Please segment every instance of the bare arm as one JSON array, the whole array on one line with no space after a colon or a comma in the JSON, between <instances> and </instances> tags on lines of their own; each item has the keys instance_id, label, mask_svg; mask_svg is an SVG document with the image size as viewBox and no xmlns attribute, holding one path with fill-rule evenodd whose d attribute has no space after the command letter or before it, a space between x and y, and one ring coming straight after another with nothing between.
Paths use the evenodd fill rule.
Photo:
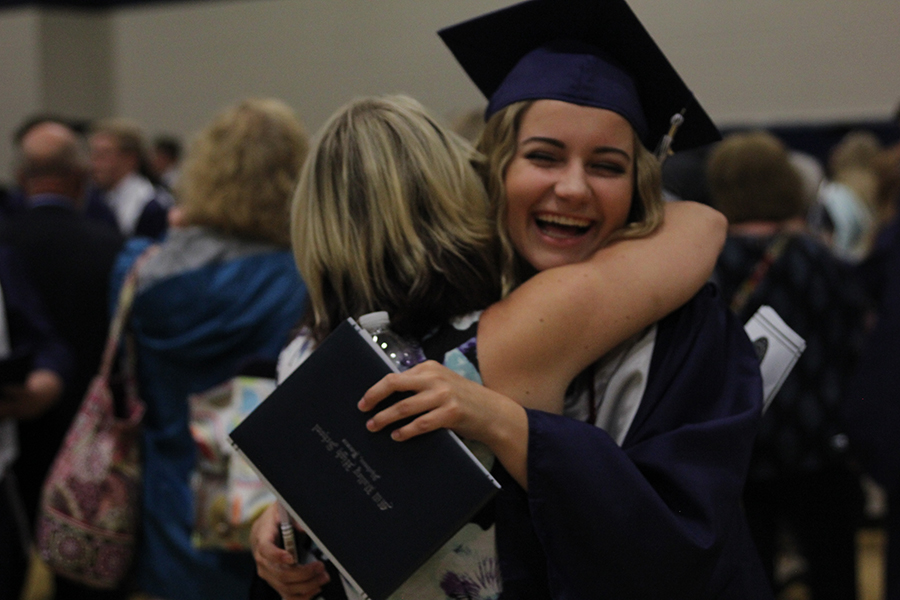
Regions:
<instances>
[{"instance_id":1,"label":"bare arm","mask_svg":"<svg viewBox=\"0 0 900 600\"><path fill-rule=\"evenodd\" d=\"M419 417L393 434L398 441L445 426L488 445L512 476L527 490L528 423L523 406L561 414L564 391L574 377L608 351L685 303L707 282L724 241L727 223L723 215L708 207L690 201L667 204L665 224L650 237L615 242L584 262L551 269L534 276L504 300L490 307L482 316L478 332L479 363L486 390L434 363L421 365L401 374L390 375L368 391L360 403L361 410L371 410L394 391L413 391L419 393L374 415L368 426L374 432L399 419L420 413Z\"/></svg>"},{"instance_id":2,"label":"bare arm","mask_svg":"<svg viewBox=\"0 0 900 600\"><path fill-rule=\"evenodd\" d=\"M646 238L618 241L598 252L588 261L547 270L532 277L504 300L490 307L481 318L478 334L478 350L481 373L486 386L519 401L523 406L560 413L565 389L576 375L617 345L682 305L694 295L708 279L724 242L727 224L724 216L709 207L691 202L675 202L666 204L665 224L656 232Z\"/></svg>"}]
</instances>

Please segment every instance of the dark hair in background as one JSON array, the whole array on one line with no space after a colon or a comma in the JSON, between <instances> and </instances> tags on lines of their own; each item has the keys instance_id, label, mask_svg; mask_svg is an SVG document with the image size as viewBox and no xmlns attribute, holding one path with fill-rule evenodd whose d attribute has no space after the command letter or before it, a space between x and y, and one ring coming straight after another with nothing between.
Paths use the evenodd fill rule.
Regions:
<instances>
[{"instance_id":1,"label":"dark hair in background","mask_svg":"<svg viewBox=\"0 0 900 600\"><path fill-rule=\"evenodd\" d=\"M722 212L732 224L750 221L781 221L804 215L805 205L802 180L799 173L792 164L786 146L775 136L765 130L731 135L717 145L710 155L708 163L708 178L713 206Z\"/></svg>"}]
</instances>

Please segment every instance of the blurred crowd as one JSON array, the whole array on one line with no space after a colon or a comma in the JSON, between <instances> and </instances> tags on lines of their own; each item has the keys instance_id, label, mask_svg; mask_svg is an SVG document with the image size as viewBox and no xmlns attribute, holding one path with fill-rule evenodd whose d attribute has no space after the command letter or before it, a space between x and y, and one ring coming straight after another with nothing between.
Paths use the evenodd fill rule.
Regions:
<instances>
[{"instance_id":1,"label":"blurred crowd","mask_svg":"<svg viewBox=\"0 0 900 600\"><path fill-rule=\"evenodd\" d=\"M182 151L181 140L168 134L148 141L138 122L118 117L83 123L55 115L37 115L14 134L15 180L0 191L0 360L27 353L34 358L25 382L4 382L0 404L0 598L17 598L21 592L42 482L99 364L112 309L110 300L132 262L151 242L163 249L144 269L133 324L138 344L142 391L148 407L144 449L147 463L143 537L136 578L138 591L166 589L160 581L184 567L180 555L197 551L165 542L169 520L192 519L187 497L176 515L169 503L153 495L173 492L167 477L189 477L192 457L187 424L187 396L226 380L252 361L273 361L304 311L305 291L290 254L288 205L308 144L305 129L289 107L276 100L247 100L221 113ZM776 589L797 577L807 585L813 599L856 597L856 534L861 526L883 527L900 540L900 459L899 344L900 278L900 142L884 142L868 130L850 130L823 161L792 148L772 132L757 130L732 132L722 142L685 156L673 155L663 170L668 197L705 201L729 217L729 235L713 278L736 314L746 322L761 305L770 305L807 343L806 350L762 420L743 501L757 547ZM197 598L244 597L235 593L254 573L249 553L221 554L200 561L209 568L209 588L195 592ZM128 597L135 589L100 592L57 576L55 598ZM457 131L474 141L479 135L481 110L459 116ZM888 590L900 591L900 553L893 544L888 555ZM786 554L799 557L800 568L789 574L782 568Z\"/></svg>"}]
</instances>

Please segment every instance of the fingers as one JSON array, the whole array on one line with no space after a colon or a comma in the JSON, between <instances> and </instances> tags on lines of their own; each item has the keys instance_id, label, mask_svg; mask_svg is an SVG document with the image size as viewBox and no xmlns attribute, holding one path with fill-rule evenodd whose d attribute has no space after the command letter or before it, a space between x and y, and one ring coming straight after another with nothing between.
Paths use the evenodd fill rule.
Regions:
<instances>
[{"instance_id":1,"label":"fingers","mask_svg":"<svg viewBox=\"0 0 900 600\"><path fill-rule=\"evenodd\" d=\"M367 423L367 428L371 431L378 431L393 423L436 409L448 401L446 392L432 389L425 389L374 414Z\"/></svg>"},{"instance_id":2,"label":"fingers","mask_svg":"<svg viewBox=\"0 0 900 600\"><path fill-rule=\"evenodd\" d=\"M322 562L318 561L308 564L301 564L283 565L275 569L264 569L258 568L258 573L284 600L308 600L321 592L322 587L329 582L330 578Z\"/></svg>"},{"instance_id":3,"label":"fingers","mask_svg":"<svg viewBox=\"0 0 900 600\"><path fill-rule=\"evenodd\" d=\"M370 411L382 401L396 392L411 391L418 391L423 389L425 378L438 376L442 369L447 369L434 361L425 361L401 373L392 373L387 375L368 390L358 404L359 409L365 412Z\"/></svg>"},{"instance_id":4,"label":"fingers","mask_svg":"<svg viewBox=\"0 0 900 600\"><path fill-rule=\"evenodd\" d=\"M443 428L452 429L458 429L464 420L461 409L458 405L451 403L446 403L426 412L409 423L392 431L390 436L396 441L404 441L416 436Z\"/></svg>"},{"instance_id":5,"label":"fingers","mask_svg":"<svg viewBox=\"0 0 900 600\"><path fill-rule=\"evenodd\" d=\"M259 576L264 580L286 600L309 600L320 592L322 586L330 580L323 564L319 561L307 564L296 564L292 555L275 544L280 534L278 527L278 513L276 505L272 504L256 521L251 530L251 547Z\"/></svg>"},{"instance_id":6,"label":"fingers","mask_svg":"<svg viewBox=\"0 0 900 600\"><path fill-rule=\"evenodd\" d=\"M290 552L278 546L273 542L261 542L254 548L253 553L258 566L263 563L272 568L279 567L285 565L289 566L295 563L293 556Z\"/></svg>"},{"instance_id":7,"label":"fingers","mask_svg":"<svg viewBox=\"0 0 900 600\"><path fill-rule=\"evenodd\" d=\"M257 570L262 577L262 571L276 571L282 567L293 565L295 561L291 553L277 545L280 534L278 527L278 518L277 507L273 502L260 516L254 523L251 529L250 541L252 553L257 565Z\"/></svg>"},{"instance_id":8,"label":"fingers","mask_svg":"<svg viewBox=\"0 0 900 600\"><path fill-rule=\"evenodd\" d=\"M370 410L386 397L395 392L415 392L414 394L374 414L366 424L370 431L379 431L392 424L415 417L410 423L406 424L392 432L392 438L401 441L441 428L454 428L467 420L467 386L478 386L434 361L428 361L400 374L389 375L369 390L359 404L362 410Z\"/></svg>"},{"instance_id":9,"label":"fingers","mask_svg":"<svg viewBox=\"0 0 900 600\"><path fill-rule=\"evenodd\" d=\"M251 549L254 555L265 546L272 546L276 548L275 543L278 533L278 526L277 522L278 516L276 503L272 503L256 520L252 526L250 534L250 541Z\"/></svg>"},{"instance_id":10,"label":"fingers","mask_svg":"<svg viewBox=\"0 0 900 600\"><path fill-rule=\"evenodd\" d=\"M470 380L434 361L427 361L402 373L388 375L367 391L359 405L361 411L370 411L394 392L414 392L410 396L373 414L367 422L367 429L376 432L405 419L412 419L390 433L392 438L400 442L440 428L451 429L464 437L487 442L496 426L495 419L505 414L503 405L514 401Z\"/></svg>"}]
</instances>

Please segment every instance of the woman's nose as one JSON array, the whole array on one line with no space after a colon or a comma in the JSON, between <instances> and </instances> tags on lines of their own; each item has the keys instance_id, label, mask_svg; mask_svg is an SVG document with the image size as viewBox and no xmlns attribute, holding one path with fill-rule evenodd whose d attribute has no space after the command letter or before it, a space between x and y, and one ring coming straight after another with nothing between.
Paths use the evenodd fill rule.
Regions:
<instances>
[{"instance_id":1,"label":"woman's nose","mask_svg":"<svg viewBox=\"0 0 900 600\"><path fill-rule=\"evenodd\" d=\"M587 181L585 171L581 165L574 163L569 165L561 171L555 185L555 191L558 197L572 201L580 201L586 199L590 193L590 188Z\"/></svg>"}]
</instances>

